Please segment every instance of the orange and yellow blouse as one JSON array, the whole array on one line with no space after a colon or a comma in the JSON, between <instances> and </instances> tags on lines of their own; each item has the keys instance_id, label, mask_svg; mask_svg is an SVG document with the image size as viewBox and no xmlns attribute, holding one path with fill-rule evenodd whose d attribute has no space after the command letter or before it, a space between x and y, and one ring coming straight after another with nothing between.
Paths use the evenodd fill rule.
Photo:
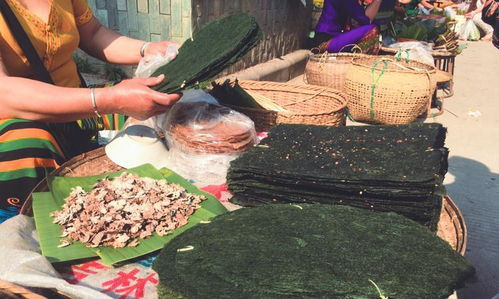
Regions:
<instances>
[{"instance_id":1,"label":"orange and yellow blouse","mask_svg":"<svg viewBox=\"0 0 499 299\"><path fill-rule=\"evenodd\" d=\"M28 10L16 0L0 0L8 3L16 15L21 25L26 32L41 59L56 85L66 87L80 87L80 81L75 63L72 57L73 53L78 47L80 41L78 27L90 21L93 15L86 0L49 0L51 7L48 22L45 22ZM0 13L0 50L4 67L10 76L33 78L33 74L26 58L7 25L2 15Z\"/></svg>"}]
</instances>

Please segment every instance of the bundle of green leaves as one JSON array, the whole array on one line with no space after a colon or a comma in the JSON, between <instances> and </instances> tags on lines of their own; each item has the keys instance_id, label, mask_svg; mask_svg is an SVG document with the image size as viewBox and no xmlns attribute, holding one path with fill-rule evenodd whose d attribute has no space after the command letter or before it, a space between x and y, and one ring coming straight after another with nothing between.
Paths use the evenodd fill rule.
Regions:
<instances>
[{"instance_id":1,"label":"bundle of green leaves","mask_svg":"<svg viewBox=\"0 0 499 299\"><path fill-rule=\"evenodd\" d=\"M437 39L439 35L444 33L447 29L447 25L444 23L440 23L436 20L431 18L420 18L416 16L412 16L404 19L397 19L393 25L390 34L396 39L404 38L405 39L409 39L427 42L433 42Z\"/></svg>"},{"instance_id":2,"label":"bundle of green leaves","mask_svg":"<svg viewBox=\"0 0 499 299\"><path fill-rule=\"evenodd\" d=\"M167 93L173 93L196 86L198 84L213 78L230 65L236 62L257 44L260 40L262 36L262 32L254 18L246 14L236 14L211 22L193 35L191 39L187 39L179 50L178 56L172 61L157 70L152 76L163 74L167 77L165 81L154 87L155 90Z\"/></svg>"},{"instance_id":3,"label":"bundle of green leaves","mask_svg":"<svg viewBox=\"0 0 499 299\"><path fill-rule=\"evenodd\" d=\"M381 298L446 298L474 272L473 267L447 244L424 227L406 218L393 213L373 212L344 206L312 205L277 205L242 209L216 217L208 224L199 225L178 236L165 246L153 264L153 269L158 272L160 280L158 290L159 298Z\"/></svg>"}]
</instances>

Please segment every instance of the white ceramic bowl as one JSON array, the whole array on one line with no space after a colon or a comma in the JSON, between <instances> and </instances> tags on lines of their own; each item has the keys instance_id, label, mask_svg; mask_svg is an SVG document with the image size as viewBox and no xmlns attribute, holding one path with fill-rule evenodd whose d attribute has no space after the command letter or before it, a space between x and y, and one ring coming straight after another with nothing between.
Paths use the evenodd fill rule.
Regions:
<instances>
[{"instance_id":1,"label":"white ceramic bowl","mask_svg":"<svg viewBox=\"0 0 499 299\"><path fill-rule=\"evenodd\" d=\"M163 167L168 154L168 150L165 144L158 136L152 128L142 125L132 125L117 134L117 135L110 143L105 146L105 151L110 160L122 167L127 168L137 167L138 166L149 163L153 165L157 168Z\"/></svg>"}]
</instances>

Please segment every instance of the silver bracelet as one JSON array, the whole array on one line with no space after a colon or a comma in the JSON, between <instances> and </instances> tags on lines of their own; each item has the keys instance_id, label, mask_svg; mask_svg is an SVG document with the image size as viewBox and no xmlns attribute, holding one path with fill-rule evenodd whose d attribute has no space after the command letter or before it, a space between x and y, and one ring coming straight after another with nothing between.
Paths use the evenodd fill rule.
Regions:
<instances>
[{"instance_id":1,"label":"silver bracelet","mask_svg":"<svg viewBox=\"0 0 499 299\"><path fill-rule=\"evenodd\" d=\"M102 117L100 113L98 111L96 101L95 92L94 88L90 88L90 92L91 102L94 112L97 117Z\"/></svg>"},{"instance_id":2,"label":"silver bracelet","mask_svg":"<svg viewBox=\"0 0 499 299\"><path fill-rule=\"evenodd\" d=\"M140 51L140 56L143 57L144 57L145 53L145 51L147 47L150 43L151 42L143 42L145 43L141 46Z\"/></svg>"}]
</instances>

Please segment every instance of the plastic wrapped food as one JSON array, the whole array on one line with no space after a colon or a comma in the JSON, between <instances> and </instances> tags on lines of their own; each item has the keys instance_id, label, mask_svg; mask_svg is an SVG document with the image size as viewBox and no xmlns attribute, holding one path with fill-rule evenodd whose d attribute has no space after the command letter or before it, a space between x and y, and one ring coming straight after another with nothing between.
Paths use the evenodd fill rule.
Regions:
<instances>
[{"instance_id":1,"label":"plastic wrapped food","mask_svg":"<svg viewBox=\"0 0 499 299\"><path fill-rule=\"evenodd\" d=\"M233 154L242 152L250 148L255 143L256 133L254 127L254 123L247 117L242 114L223 106L205 102L190 102L176 104L166 120L166 134L169 138L170 145L180 148L188 152L216 154Z\"/></svg>"},{"instance_id":2,"label":"plastic wrapped food","mask_svg":"<svg viewBox=\"0 0 499 299\"><path fill-rule=\"evenodd\" d=\"M395 48L402 52L399 56L403 59L407 59L420 62L429 65L434 66L434 60L432 54L432 45L425 42L418 41L416 42L401 42L390 45L391 48Z\"/></svg>"},{"instance_id":3,"label":"plastic wrapped food","mask_svg":"<svg viewBox=\"0 0 499 299\"><path fill-rule=\"evenodd\" d=\"M170 156L169 167L183 176L192 179L196 182L202 182L205 184L224 184L229 163L241 153L252 147L256 141L256 133L253 121L246 116L227 107L207 102L179 102L172 109L165 120L164 131L169 147Z\"/></svg>"}]
</instances>

